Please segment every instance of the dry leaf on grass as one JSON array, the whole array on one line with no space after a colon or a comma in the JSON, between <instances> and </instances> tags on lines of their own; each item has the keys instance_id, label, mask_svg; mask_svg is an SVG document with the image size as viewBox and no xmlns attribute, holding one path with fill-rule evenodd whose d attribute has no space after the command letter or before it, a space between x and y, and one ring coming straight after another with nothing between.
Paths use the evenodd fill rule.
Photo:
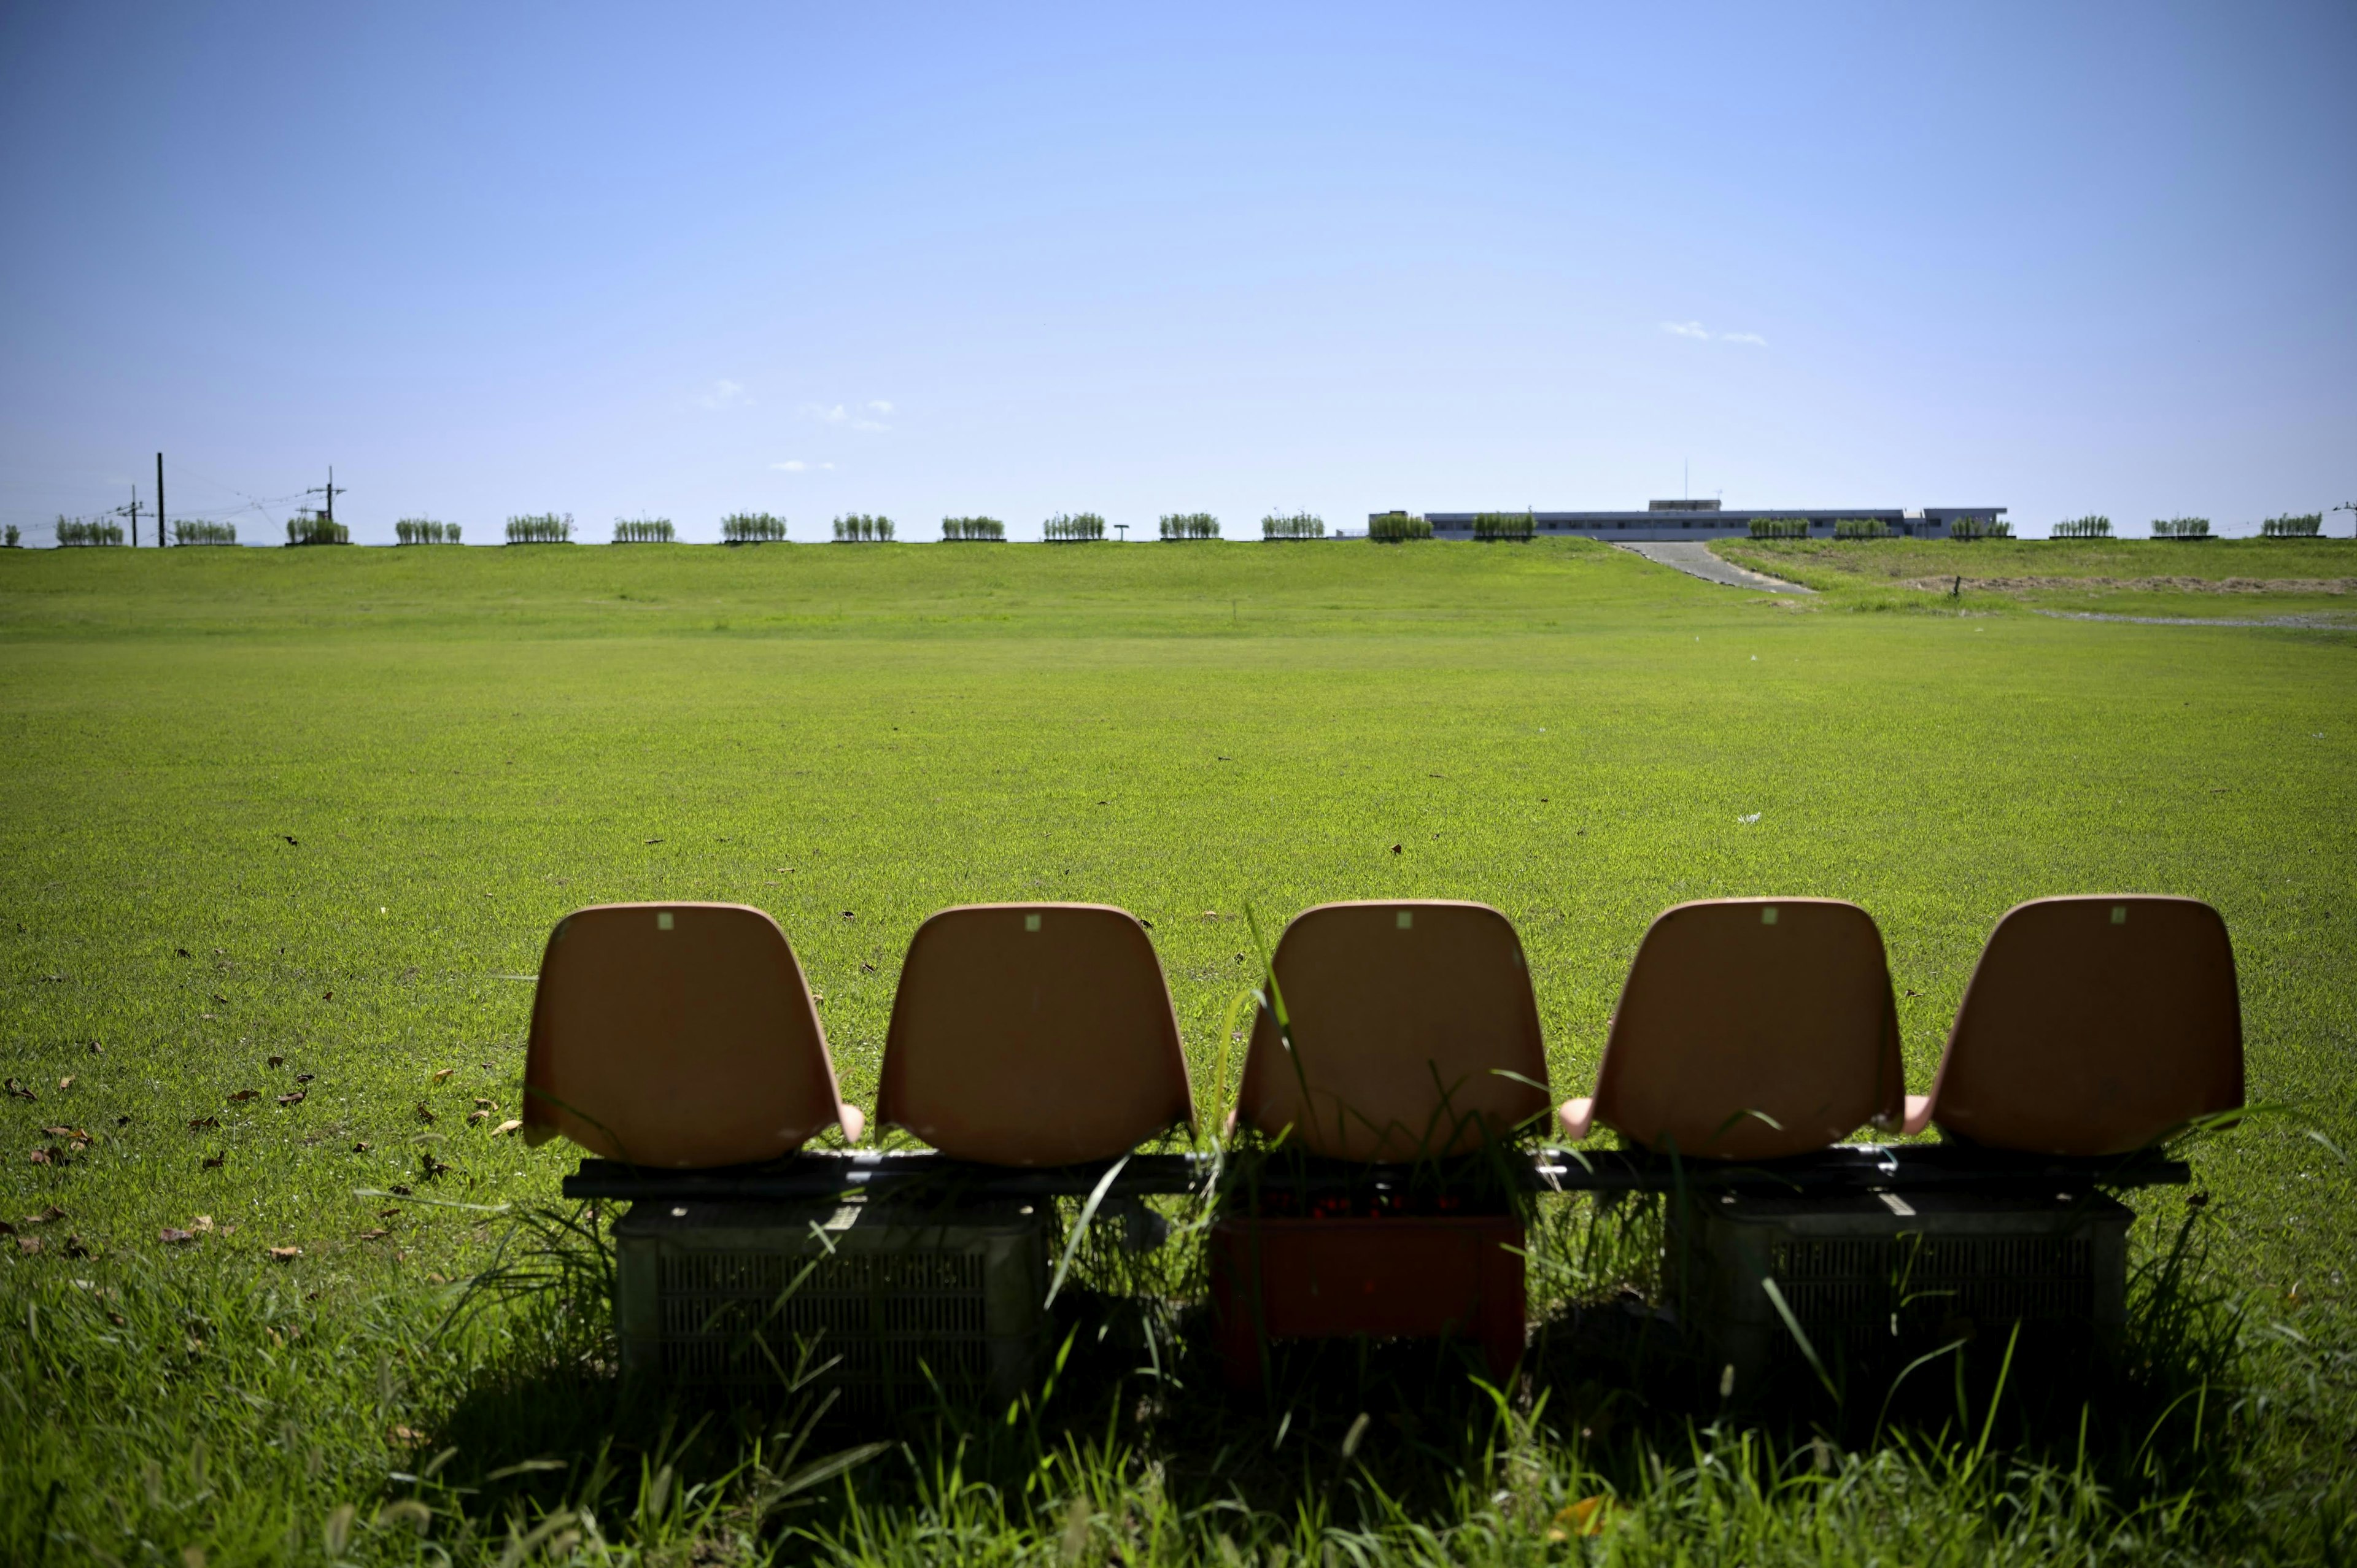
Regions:
<instances>
[{"instance_id":1,"label":"dry leaf on grass","mask_svg":"<svg viewBox=\"0 0 2357 1568\"><path fill-rule=\"evenodd\" d=\"M445 1081L456 1072L456 1068L447 1068L435 1071L432 1076L432 1081L438 1084Z\"/></svg>"},{"instance_id":2,"label":"dry leaf on grass","mask_svg":"<svg viewBox=\"0 0 2357 1568\"><path fill-rule=\"evenodd\" d=\"M259 1097L260 1091L251 1089L242 1089L227 1096L228 1102L234 1103L251 1101Z\"/></svg>"},{"instance_id":3,"label":"dry leaf on grass","mask_svg":"<svg viewBox=\"0 0 2357 1568\"><path fill-rule=\"evenodd\" d=\"M383 1229L371 1229L361 1233L359 1239L364 1241L372 1241L381 1240L389 1235L389 1231Z\"/></svg>"},{"instance_id":4,"label":"dry leaf on grass","mask_svg":"<svg viewBox=\"0 0 2357 1568\"><path fill-rule=\"evenodd\" d=\"M61 1090L70 1089L76 1080L74 1075L69 1074L61 1077L58 1083L58 1089Z\"/></svg>"},{"instance_id":5,"label":"dry leaf on grass","mask_svg":"<svg viewBox=\"0 0 2357 1568\"><path fill-rule=\"evenodd\" d=\"M225 1163L225 1151L202 1159L201 1169L220 1169Z\"/></svg>"},{"instance_id":6,"label":"dry leaf on grass","mask_svg":"<svg viewBox=\"0 0 2357 1568\"><path fill-rule=\"evenodd\" d=\"M267 1254L273 1261L282 1262L290 1262L302 1256L302 1249L298 1246L289 1246L267 1248Z\"/></svg>"},{"instance_id":7,"label":"dry leaf on grass","mask_svg":"<svg viewBox=\"0 0 2357 1568\"><path fill-rule=\"evenodd\" d=\"M8 1096L37 1102L39 1097L11 1076L0 1083Z\"/></svg>"},{"instance_id":8,"label":"dry leaf on grass","mask_svg":"<svg viewBox=\"0 0 2357 1568\"><path fill-rule=\"evenodd\" d=\"M191 1131L198 1131L219 1128L220 1122L217 1116L207 1116L201 1118L192 1119L188 1122L188 1128Z\"/></svg>"},{"instance_id":9,"label":"dry leaf on grass","mask_svg":"<svg viewBox=\"0 0 2357 1568\"><path fill-rule=\"evenodd\" d=\"M1608 1497L1597 1494L1575 1502L1556 1512L1546 1540L1556 1542L1564 1541L1574 1536L1598 1536L1612 1521L1619 1510L1618 1506Z\"/></svg>"},{"instance_id":10,"label":"dry leaf on grass","mask_svg":"<svg viewBox=\"0 0 2357 1568\"><path fill-rule=\"evenodd\" d=\"M44 1243L41 1238L27 1236L19 1236L15 1239L21 1254L31 1255L37 1254L42 1251Z\"/></svg>"},{"instance_id":11,"label":"dry leaf on grass","mask_svg":"<svg viewBox=\"0 0 2357 1568\"><path fill-rule=\"evenodd\" d=\"M77 1234L69 1234L63 1246L66 1255L70 1259L78 1259L86 1260L91 1256L91 1251Z\"/></svg>"},{"instance_id":12,"label":"dry leaf on grass","mask_svg":"<svg viewBox=\"0 0 2357 1568\"><path fill-rule=\"evenodd\" d=\"M298 1084L305 1084L314 1079L317 1074L306 1072L296 1074L294 1080Z\"/></svg>"},{"instance_id":13,"label":"dry leaf on grass","mask_svg":"<svg viewBox=\"0 0 2357 1568\"><path fill-rule=\"evenodd\" d=\"M167 1227L159 1230L159 1240L167 1245L177 1245L193 1242L197 1238L193 1231Z\"/></svg>"},{"instance_id":14,"label":"dry leaf on grass","mask_svg":"<svg viewBox=\"0 0 2357 1568\"><path fill-rule=\"evenodd\" d=\"M216 1227L210 1215L199 1215L192 1221L189 1228L192 1231L199 1233L211 1232Z\"/></svg>"},{"instance_id":15,"label":"dry leaf on grass","mask_svg":"<svg viewBox=\"0 0 2357 1568\"><path fill-rule=\"evenodd\" d=\"M421 1101L414 1108L414 1114L421 1123L431 1123L436 1119L434 1112Z\"/></svg>"},{"instance_id":16,"label":"dry leaf on grass","mask_svg":"<svg viewBox=\"0 0 2357 1568\"><path fill-rule=\"evenodd\" d=\"M283 1055L274 1054L267 1057L267 1066L272 1069L276 1069L282 1067L285 1059Z\"/></svg>"},{"instance_id":17,"label":"dry leaf on grass","mask_svg":"<svg viewBox=\"0 0 2357 1568\"><path fill-rule=\"evenodd\" d=\"M511 1119L501 1122L493 1132L492 1136L496 1137L507 1135L520 1130L523 1124L520 1119Z\"/></svg>"},{"instance_id":18,"label":"dry leaf on grass","mask_svg":"<svg viewBox=\"0 0 2357 1568\"><path fill-rule=\"evenodd\" d=\"M299 1090L276 1098L276 1103L283 1107L290 1107L303 1102L307 1098L307 1091Z\"/></svg>"},{"instance_id":19,"label":"dry leaf on grass","mask_svg":"<svg viewBox=\"0 0 2357 1568\"><path fill-rule=\"evenodd\" d=\"M487 1110L476 1110L468 1115L467 1120L469 1125L479 1123L490 1118L493 1112Z\"/></svg>"},{"instance_id":20,"label":"dry leaf on grass","mask_svg":"<svg viewBox=\"0 0 2357 1568\"><path fill-rule=\"evenodd\" d=\"M364 1154L371 1151L373 1145L366 1141L359 1141L354 1144L352 1152L356 1154Z\"/></svg>"},{"instance_id":21,"label":"dry leaf on grass","mask_svg":"<svg viewBox=\"0 0 2357 1568\"><path fill-rule=\"evenodd\" d=\"M46 1224L68 1218L66 1211L53 1204L46 1207L38 1215L26 1217L24 1223L32 1224Z\"/></svg>"}]
</instances>

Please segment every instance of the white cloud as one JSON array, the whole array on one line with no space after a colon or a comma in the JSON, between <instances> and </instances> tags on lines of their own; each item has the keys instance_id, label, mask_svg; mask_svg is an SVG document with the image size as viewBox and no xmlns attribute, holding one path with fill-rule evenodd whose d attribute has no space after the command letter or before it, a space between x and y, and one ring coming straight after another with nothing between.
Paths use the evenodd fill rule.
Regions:
<instances>
[{"instance_id":1,"label":"white cloud","mask_svg":"<svg viewBox=\"0 0 2357 1568\"><path fill-rule=\"evenodd\" d=\"M1663 330L1675 336L1704 341L1715 340L1766 348L1767 340L1760 334L1745 332L1713 333L1697 321L1664 322L1661 324Z\"/></svg>"},{"instance_id":2,"label":"white cloud","mask_svg":"<svg viewBox=\"0 0 2357 1568\"><path fill-rule=\"evenodd\" d=\"M749 403L742 384L727 379L721 379L714 381L706 392L695 400L703 407L712 410L720 410Z\"/></svg>"},{"instance_id":3,"label":"white cloud","mask_svg":"<svg viewBox=\"0 0 2357 1568\"><path fill-rule=\"evenodd\" d=\"M841 425L861 432L884 432L891 427L866 415L893 413L895 405L883 400L874 400L856 405L841 403L830 404L806 403L800 409L803 415L823 424Z\"/></svg>"},{"instance_id":4,"label":"white cloud","mask_svg":"<svg viewBox=\"0 0 2357 1568\"><path fill-rule=\"evenodd\" d=\"M791 459L770 464L770 468L777 471L797 473L816 470L832 470L835 466L830 462L813 464L799 459Z\"/></svg>"}]
</instances>

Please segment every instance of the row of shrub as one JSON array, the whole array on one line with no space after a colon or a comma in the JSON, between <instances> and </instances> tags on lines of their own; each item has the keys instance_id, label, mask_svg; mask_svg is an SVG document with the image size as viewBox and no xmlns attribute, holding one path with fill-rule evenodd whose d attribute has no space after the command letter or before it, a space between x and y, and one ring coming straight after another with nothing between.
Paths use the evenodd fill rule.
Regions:
<instances>
[{"instance_id":1,"label":"row of shrub","mask_svg":"<svg viewBox=\"0 0 2357 1568\"><path fill-rule=\"evenodd\" d=\"M121 545L124 542L124 532L121 523L103 519L76 520L59 516L54 524L56 540L59 546L94 546Z\"/></svg>"},{"instance_id":2,"label":"row of shrub","mask_svg":"<svg viewBox=\"0 0 2357 1568\"><path fill-rule=\"evenodd\" d=\"M180 545L224 546L236 544L236 531L233 523L214 521L192 520L175 522L172 526L175 543Z\"/></svg>"},{"instance_id":3,"label":"row of shrub","mask_svg":"<svg viewBox=\"0 0 2357 1568\"><path fill-rule=\"evenodd\" d=\"M738 512L724 517L721 524L723 542L731 545L784 542L789 538L786 519L765 512Z\"/></svg>"},{"instance_id":4,"label":"row of shrub","mask_svg":"<svg viewBox=\"0 0 2357 1568\"><path fill-rule=\"evenodd\" d=\"M618 518L615 521L612 543L673 542L675 539L674 526L668 518L645 518L628 520Z\"/></svg>"},{"instance_id":5,"label":"row of shrub","mask_svg":"<svg viewBox=\"0 0 2357 1568\"><path fill-rule=\"evenodd\" d=\"M962 518L943 518L942 525L942 536L944 542L1005 542L1005 524L999 520L987 517L965 517Z\"/></svg>"},{"instance_id":6,"label":"row of shrub","mask_svg":"<svg viewBox=\"0 0 2357 1568\"><path fill-rule=\"evenodd\" d=\"M1322 539L1326 536L1325 525L1321 517L1305 512L1289 515L1269 514L1262 519L1263 537L1265 541Z\"/></svg>"},{"instance_id":7,"label":"row of shrub","mask_svg":"<svg viewBox=\"0 0 2357 1568\"><path fill-rule=\"evenodd\" d=\"M1159 538L1167 542L1202 540L1215 540L1221 537L1219 521L1215 515L1206 512L1164 514L1159 520Z\"/></svg>"},{"instance_id":8,"label":"row of shrub","mask_svg":"<svg viewBox=\"0 0 2357 1568\"><path fill-rule=\"evenodd\" d=\"M447 523L425 518L400 519L395 525L396 538L398 544L457 544L461 542L461 526L456 523Z\"/></svg>"},{"instance_id":9,"label":"row of shrub","mask_svg":"<svg viewBox=\"0 0 2357 1568\"><path fill-rule=\"evenodd\" d=\"M21 548L21 532L16 524L5 525L5 531L0 531L0 547L11 549Z\"/></svg>"},{"instance_id":10,"label":"row of shrub","mask_svg":"<svg viewBox=\"0 0 2357 1568\"><path fill-rule=\"evenodd\" d=\"M303 511L291 518L286 525L288 545L345 545L350 542L349 527L320 513Z\"/></svg>"},{"instance_id":11,"label":"row of shrub","mask_svg":"<svg viewBox=\"0 0 2357 1568\"><path fill-rule=\"evenodd\" d=\"M891 542L895 536L895 525L890 518L863 514L849 514L834 519L834 540L837 542Z\"/></svg>"},{"instance_id":12,"label":"row of shrub","mask_svg":"<svg viewBox=\"0 0 2357 1568\"><path fill-rule=\"evenodd\" d=\"M2321 529L2322 513L2300 515L2285 515L2266 520L2262 524L2261 536L2270 538L2304 538L2319 536Z\"/></svg>"},{"instance_id":13,"label":"row of shrub","mask_svg":"<svg viewBox=\"0 0 2357 1568\"><path fill-rule=\"evenodd\" d=\"M1375 515L1370 519L1369 538L1374 542L1402 542L1415 540L1430 540L1433 536L1433 530L1427 519L1400 510Z\"/></svg>"},{"instance_id":14,"label":"row of shrub","mask_svg":"<svg viewBox=\"0 0 2357 1568\"><path fill-rule=\"evenodd\" d=\"M2014 536L2010 521L1996 519L1966 517L1952 520L1949 537L1958 540L1970 541L1984 539L2009 540Z\"/></svg>"},{"instance_id":15,"label":"row of shrub","mask_svg":"<svg viewBox=\"0 0 2357 1568\"><path fill-rule=\"evenodd\" d=\"M1059 514L1047 520L1043 525L1043 541L1049 542L1071 542L1101 541L1104 536L1106 523L1101 515L1090 512L1075 514Z\"/></svg>"},{"instance_id":16,"label":"row of shrub","mask_svg":"<svg viewBox=\"0 0 2357 1568\"><path fill-rule=\"evenodd\" d=\"M2112 537L2112 524L2107 516L2090 515L2082 518L2058 522L2050 532L2052 539L2106 539Z\"/></svg>"},{"instance_id":17,"label":"row of shrub","mask_svg":"<svg viewBox=\"0 0 2357 1568\"><path fill-rule=\"evenodd\" d=\"M545 513L511 516L506 521L506 537L508 544L536 543L568 543L572 542L574 521L572 514Z\"/></svg>"},{"instance_id":18,"label":"row of shrub","mask_svg":"<svg viewBox=\"0 0 2357 1568\"><path fill-rule=\"evenodd\" d=\"M1808 537L1809 522L1805 518L1753 518L1749 524L1749 537L1761 540L1803 539Z\"/></svg>"},{"instance_id":19,"label":"row of shrub","mask_svg":"<svg viewBox=\"0 0 2357 1568\"><path fill-rule=\"evenodd\" d=\"M1473 536L1476 542L1509 541L1513 542L1529 542L1536 533L1534 511L1521 514L1485 512L1476 514L1473 522Z\"/></svg>"},{"instance_id":20,"label":"row of shrub","mask_svg":"<svg viewBox=\"0 0 2357 1568\"><path fill-rule=\"evenodd\" d=\"M2197 540L2212 538L2210 520L2204 518L2180 517L2173 519L2153 521L2150 526L2151 537L2157 540Z\"/></svg>"},{"instance_id":21,"label":"row of shrub","mask_svg":"<svg viewBox=\"0 0 2357 1568\"><path fill-rule=\"evenodd\" d=\"M1889 537L1889 530L1884 520L1877 518L1844 518L1835 520L1834 538L1838 541L1877 540Z\"/></svg>"}]
</instances>

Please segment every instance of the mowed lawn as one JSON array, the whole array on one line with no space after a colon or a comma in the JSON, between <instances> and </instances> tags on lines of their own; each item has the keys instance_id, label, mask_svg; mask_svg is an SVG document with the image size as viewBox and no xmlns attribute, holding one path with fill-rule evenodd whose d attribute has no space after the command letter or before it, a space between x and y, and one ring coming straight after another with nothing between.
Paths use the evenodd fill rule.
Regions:
<instances>
[{"instance_id":1,"label":"mowed lawn","mask_svg":"<svg viewBox=\"0 0 2357 1568\"><path fill-rule=\"evenodd\" d=\"M901 950L927 912L1003 898L1106 901L1150 919L1205 1100L1221 1019L1251 976L1248 908L1268 933L1326 899L1427 896L1485 900L1513 919L1529 952L1559 1098L1589 1087L1618 985L1650 918L1682 898L1769 894L1855 899L1880 922L1899 991L1910 1088L1922 1091L1981 942L2007 907L2043 893L2128 890L2192 895L2222 909L2237 947L2252 1099L2287 1108L2201 1150L2220 1277L2250 1293L2252 1328L2346 1351L2357 1180L2335 1151L2357 1140L2357 638L2331 630L2143 626L1949 610L1869 613L1709 586L1594 544L1376 546L1304 544L8 552L0 554L0 1070L28 1093L0 1103L0 1543L26 1557L46 1533L60 1560L317 1560L336 1504L363 1510L340 1551L399 1559L416 1541L364 1524L491 1352L437 1358L426 1339L446 1285L481 1264L498 1216L379 1196L396 1186L478 1207L552 1200L573 1154L490 1135L515 1111L534 969L550 926L579 905L653 897L744 901L774 913L803 960L851 1098L870 1104ZM2273 1449L2348 1493L2349 1450L2295 1433ZM242 1328L109 1302L235 1301ZM391 1361L357 1337L362 1323L404 1323ZM2135 1199L2173 1226L2183 1193Z\"/></svg>"}]
</instances>

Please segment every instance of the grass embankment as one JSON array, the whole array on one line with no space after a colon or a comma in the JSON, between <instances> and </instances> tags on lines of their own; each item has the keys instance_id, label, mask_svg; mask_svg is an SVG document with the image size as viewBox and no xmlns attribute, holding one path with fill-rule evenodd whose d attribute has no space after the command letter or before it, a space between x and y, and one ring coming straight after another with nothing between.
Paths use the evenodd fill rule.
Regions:
<instances>
[{"instance_id":1,"label":"grass embankment","mask_svg":"<svg viewBox=\"0 0 2357 1568\"><path fill-rule=\"evenodd\" d=\"M1276 1406L1223 1403L1198 1359L1184 1390L1115 1380L1139 1355L1086 1348L1038 1418L974 1428L961 1481L948 1425L912 1420L907 1451L786 1499L776 1445L615 1412L593 1326L536 1307L494 1309L439 1334L448 1283L479 1268L510 1217L462 1207L548 1202L571 1155L506 1140L540 943L565 908L629 897L741 899L776 913L808 967L850 1095L869 1104L900 950L930 909L989 898L1101 898L1151 918L1203 1090L1221 1016L1245 976L1244 905L1274 919L1328 897L1439 896L1487 899L1514 918L1531 955L1558 1095L1587 1086L1620 979L1649 918L1679 898L1760 892L1856 898L1889 940L1912 1086L1922 1089L1981 940L2009 904L2044 892L2136 887L2205 897L2225 912L2242 966L2253 1099L2288 1102L2349 1148L2357 1000L2356 650L2344 635L1943 616L1788 615L1598 546L1511 546L572 551L35 553L1 560L0 1069L40 1097L0 1101L0 1554L134 1562L201 1546L217 1561L409 1560L436 1542L497 1558L511 1509L578 1511L541 1546L806 1552L780 1521L909 1561L953 1553L1222 1561L1221 1544L1522 1561L1580 1550L1545 1538L1561 1506L1610 1488L1634 1504L1597 1544L1629 1555L2037 1559L2233 1550L2291 1558L2351 1549L2352 1179L2291 1121L2256 1122L2201 1155L2216 1292L2247 1310L2226 1379L2146 1432L2099 1407L2085 1467L2062 1435L1997 1423L1993 1445L1804 1444L1764 1482L1729 1431L1679 1445L1687 1407L1620 1380L1560 1322L1526 1400L1497 1414L1455 1374L1313 1375ZM2137 1197L2146 1250L2187 1213L2181 1193ZM759 1522L761 1498L810 1505Z\"/></svg>"},{"instance_id":2,"label":"grass embankment","mask_svg":"<svg viewBox=\"0 0 2357 1568\"><path fill-rule=\"evenodd\" d=\"M1844 604L1880 607L1929 607L1936 598L1953 596L1950 607L1977 610L2014 607L2072 614L2217 618L2297 618L2323 624L2357 626L2357 542L2326 539L1983 541L1893 540L1857 542L1728 540L1714 542L1716 552L1742 564L1830 593Z\"/></svg>"}]
</instances>

